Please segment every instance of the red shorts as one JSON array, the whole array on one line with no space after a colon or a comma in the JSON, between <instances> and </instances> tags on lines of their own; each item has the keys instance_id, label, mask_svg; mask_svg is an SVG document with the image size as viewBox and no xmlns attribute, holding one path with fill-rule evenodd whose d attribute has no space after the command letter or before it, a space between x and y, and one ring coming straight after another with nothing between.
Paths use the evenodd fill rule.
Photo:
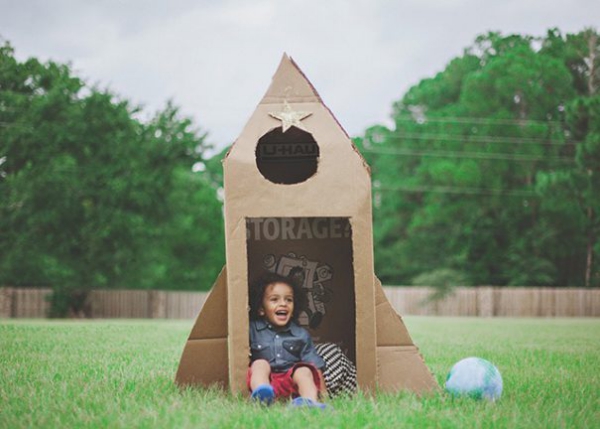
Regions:
<instances>
[{"instance_id":1,"label":"red shorts","mask_svg":"<svg viewBox=\"0 0 600 429\"><path fill-rule=\"evenodd\" d=\"M270 383L274 390L276 397L294 397L299 396L297 386L294 382L292 376L296 369L303 367L307 367L311 370L316 387L319 392L321 389L321 378L317 369L313 364L300 362L296 364L286 372L279 373L275 372L271 372L270 377ZM247 372L247 386L251 392L251 379L252 371L250 366Z\"/></svg>"}]
</instances>

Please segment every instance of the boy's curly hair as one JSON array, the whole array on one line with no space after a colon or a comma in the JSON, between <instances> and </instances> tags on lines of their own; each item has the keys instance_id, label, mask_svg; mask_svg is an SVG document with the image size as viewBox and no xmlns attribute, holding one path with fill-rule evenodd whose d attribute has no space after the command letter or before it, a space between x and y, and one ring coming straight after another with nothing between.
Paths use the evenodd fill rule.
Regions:
<instances>
[{"instance_id":1,"label":"boy's curly hair","mask_svg":"<svg viewBox=\"0 0 600 429\"><path fill-rule=\"evenodd\" d=\"M292 315L292 320L297 321L299 314L306 308L307 302L306 295L302 286L292 275L288 276L284 276L276 273L268 272L262 275L251 283L249 291L250 317L251 320L257 320L261 318L258 312L261 307L264 294L267 287L274 283L283 283L288 285L293 289L294 297L294 309Z\"/></svg>"}]
</instances>

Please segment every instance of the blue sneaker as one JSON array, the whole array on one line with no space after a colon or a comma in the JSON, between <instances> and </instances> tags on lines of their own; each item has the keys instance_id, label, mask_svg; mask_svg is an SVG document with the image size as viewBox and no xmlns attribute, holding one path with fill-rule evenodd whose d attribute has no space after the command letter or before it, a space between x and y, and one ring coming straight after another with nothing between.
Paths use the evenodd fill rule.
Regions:
<instances>
[{"instance_id":1,"label":"blue sneaker","mask_svg":"<svg viewBox=\"0 0 600 429\"><path fill-rule=\"evenodd\" d=\"M290 407L295 408L315 408L323 410L330 409L332 408L325 404L312 400L308 398L301 397L297 397L290 402Z\"/></svg>"},{"instance_id":2,"label":"blue sneaker","mask_svg":"<svg viewBox=\"0 0 600 429\"><path fill-rule=\"evenodd\" d=\"M267 384L261 384L252 392L251 396L252 400L259 402L260 404L269 405L274 401L275 395L274 390L271 385Z\"/></svg>"}]
</instances>

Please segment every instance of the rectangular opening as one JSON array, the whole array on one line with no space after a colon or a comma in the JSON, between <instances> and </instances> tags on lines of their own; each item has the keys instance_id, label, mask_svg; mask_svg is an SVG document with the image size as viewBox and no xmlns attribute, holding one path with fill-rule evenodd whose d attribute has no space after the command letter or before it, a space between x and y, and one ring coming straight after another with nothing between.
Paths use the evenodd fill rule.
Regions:
<instances>
[{"instance_id":1,"label":"rectangular opening","mask_svg":"<svg viewBox=\"0 0 600 429\"><path fill-rule=\"evenodd\" d=\"M259 218L246 218L248 267L249 284L268 271L287 276L293 275L304 286L308 301L308 309L299 316L299 323L309 331L315 343L331 342L339 345L348 357L356 364L355 337L355 292L351 225L348 217L263 217Z\"/></svg>"}]
</instances>

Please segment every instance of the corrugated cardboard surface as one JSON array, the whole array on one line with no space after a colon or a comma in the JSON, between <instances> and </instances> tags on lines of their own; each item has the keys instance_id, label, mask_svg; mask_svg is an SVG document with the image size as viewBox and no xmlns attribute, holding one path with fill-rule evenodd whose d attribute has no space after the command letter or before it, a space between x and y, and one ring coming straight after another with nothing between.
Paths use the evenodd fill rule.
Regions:
<instances>
[{"instance_id":1,"label":"corrugated cardboard surface","mask_svg":"<svg viewBox=\"0 0 600 429\"><path fill-rule=\"evenodd\" d=\"M219 275L206 300L190 334L189 339L218 338L226 338L228 334L227 311L227 271L225 266Z\"/></svg>"},{"instance_id":2,"label":"corrugated cardboard surface","mask_svg":"<svg viewBox=\"0 0 600 429\"><path fill-rule=\"evenodd\" d=\"M425 365L423 360L417 348L414 346L383 346L377 347L377 362L378 388L382 391L390 392L404 390L408 390L417 393L425 393L434 391L438 389L438 384Z\"/></svg>"},{"instance_id":3,"label":"corrugated cardboard surface","mask_svg":"<svg viewBox=\"0 0 600 429\"><path fill-rule=\"evenodd\" d=\"M384 391L410 390L416 393L425 393L439 389L437 382L427 367L418 349L414 344L401 318L393 308L386 296L379 279L375 276L376 302L377 348L377 385L379 390Z\"/></svg>"},{"instance_id":4,"label":"corrugated cardboard surface","mask_svg":"<svg viewBox=\"0 0 600 429\"><path fill-rule=\"evenodd\" d=\"M288 55L284 55L280 63L270 86L262 99L261 104L278 104L283 99L290 103L306 103L310 102L323 103L317 92L305 75L293 61Z\"/></svg>"},{"instance_id":5,"label":"corrugated cardboard surface","mask_svg":"<svg viewBox=\"0 0 600 429\"><path fill-rule=\"evenodd\" d=\"M225 185L225 220L227 263L229 276L228 309L230 328L229 349L231 384L234 391L245 389L245 371L248 359L248 325L247 310L248 258L246 246L246 218L325 217L341 217L350 219L352 231L352 247L356 304L356 343L362 345L356 357L359 384L366 389L373 388L376 374L372 237L370 176L362 157L356 152L347 136L305 78L288 58L284 57L271 86L224 161ZM260 138L273 129L282 126L282 122L269 114L282 111L287 107L295 111L311 113L300 123L318 144L320 153L317 172L310 178L302 183L286 185L272 183L259 173L256 163L256 145Z\"/></svg>"},{"instance_id":6,"label":"corrugated cardboard surface","mask_svg":"<svg viewBox=\"0 0 600 429\"><path fill-rule=\"evenodd\" d=\"M184 350L177 377L178 384L218 382L229 387L234 393L247 391L245 381L248 364L248 290L249 280L265 270L287 274L295 267L301 267L305 288L313 293L312 313L321 313L322 320L315 322L307 312L304 316L316 341L332 341L341 345L356 363L359 388L366 391L407 389L421 392L437 388L437 383L425 365L401 319L391 306L374 274L370 176L368 166L337 121L325 106L312 86L290 58L284 56L268 91L224 160L225 222L227 273L222 272L199 316ZM313 159L301 163L312 167L305 180L301 168L294 164L291 180L280 180L286 173L285 163L299 161L285 153L318 154L316 173ZM293 141L286 142L284 130L292 121L295 128ZM274 177L268 174L268 162L281 162ZM256 149L259 141L273 145L262 151ZM264 160L276 152L276 159Z\"/></svg>"},{"instance_id":7,"label":"corrugated cardboard surface","mask_svg":"<svg viewBox=\"0 0 600 429\"><path fill-rule=\"evenodd\" d=\"M210 386L215 384L226 388L228 385L228 368L226 364L227 358L227 338L218 338L215 339L187 340L185 352L182 356L180 363L176 380L177 384L181 386L190 385L197 385Z\"/></svg>"},{"instance_id":8,"label":"corrugated cardboard surface","mask_svg":"<svg viewBox=\"0 0 600 429\"><path fill-rule=\"evenodd\" d=\"M384 293L381 283L378 278L375 278L376 300L376 314L377 346L402 346L413 345L413 342L402 320L390 303Z\"/></svg>"},{"instance_id":9,"label":"corrugated cardboard surface","mask_svg":"<svg viewBox=\"0 0 600 429\"><path fill-rule=\"evenodd\" d=\"M227 273L224 267L205 302L197 318L184 348L175 380L178 385L202 385L206 386L216 383L224 387L228 386L229 382L227 359L228 359L227 342L228 329L227 316Z\"/></svg>"}]
</instances>

